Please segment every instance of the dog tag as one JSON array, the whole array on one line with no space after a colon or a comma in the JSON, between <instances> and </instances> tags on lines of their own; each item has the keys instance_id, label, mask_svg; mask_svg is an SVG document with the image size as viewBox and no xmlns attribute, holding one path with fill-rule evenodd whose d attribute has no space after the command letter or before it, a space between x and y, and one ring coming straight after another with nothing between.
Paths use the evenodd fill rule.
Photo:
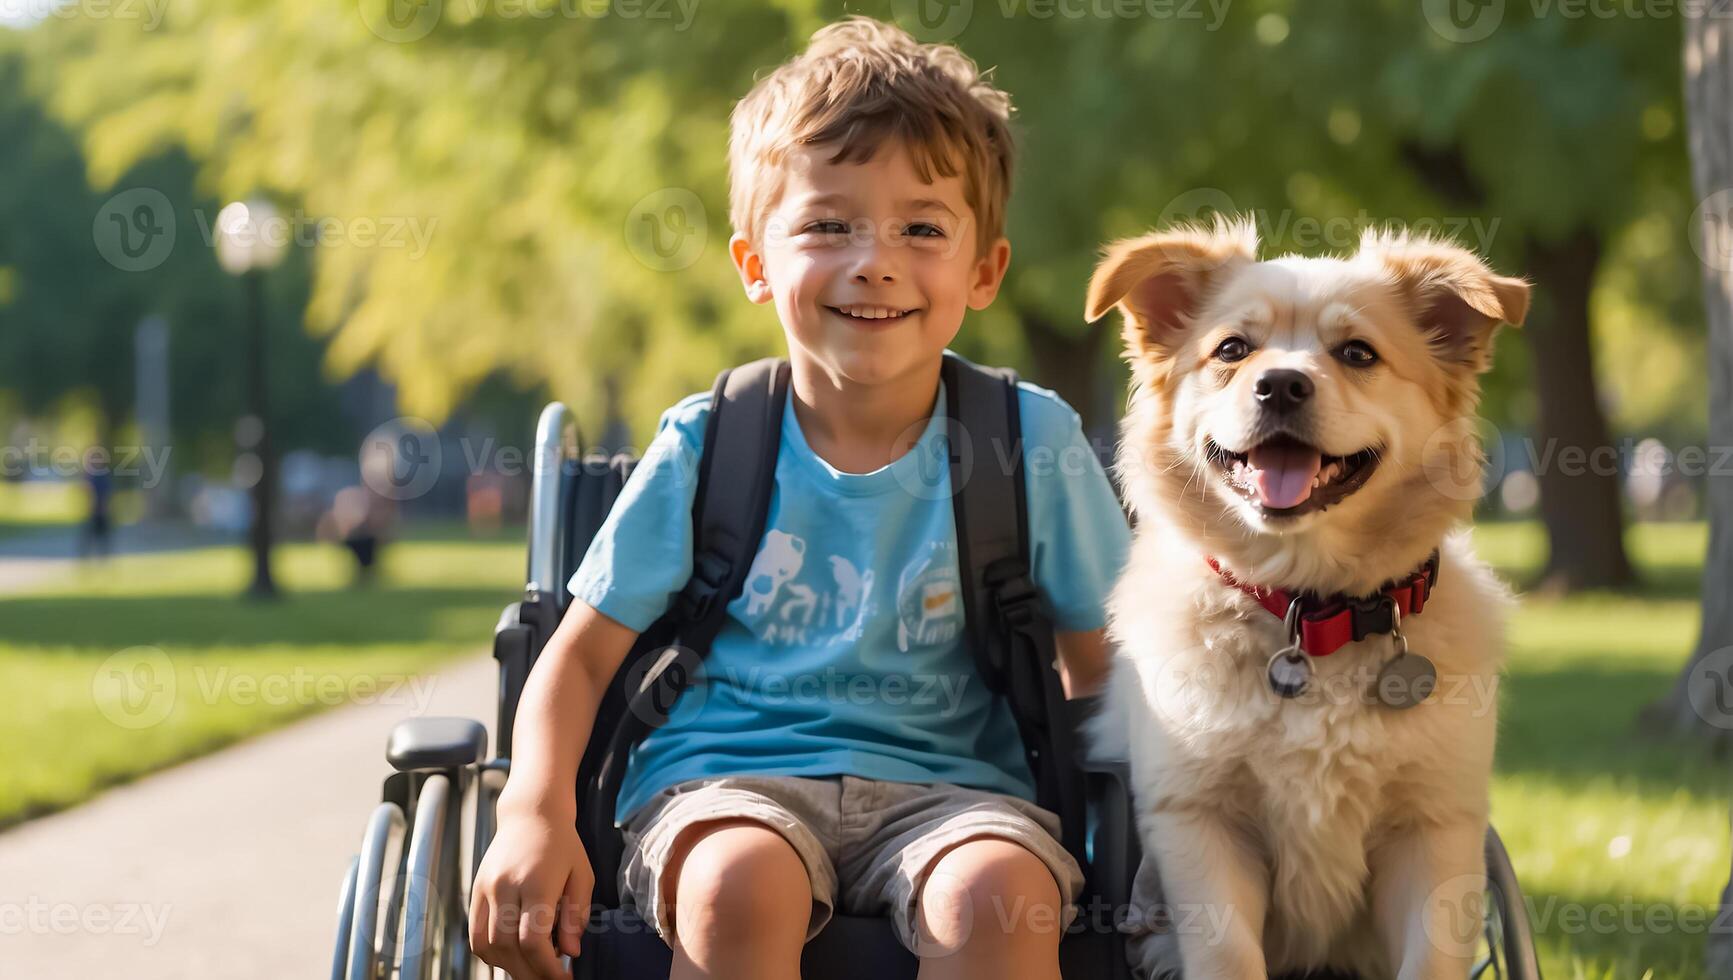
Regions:
<instances>
[{"instance_id":1,"label":"dog tag","mask_svg":"<svg viewBox=\"0 0 1733 980\"><path fill-rule=\"evenodd\" d=\"M1436 687L1437 675L1435 665L1426 657L1405 650L1384 665L1378 674L1376 694L1379 701L1387 707L1399 710L1411 708L1425 701Z\"/></svg>"},{"instance_id":2,"label":"dog tag","mask_svg":"<svg viewBox=\"0 0 1733 980\"><path fill-rule=\"evenodd\" d=\"M1307 656L1298 647L1288 647L1276 653L1270 660L1267 670L1268 679L1272 690L1284 699L1298 698L1308 688L1313 671Z\"/></svg>"}]
</instances>

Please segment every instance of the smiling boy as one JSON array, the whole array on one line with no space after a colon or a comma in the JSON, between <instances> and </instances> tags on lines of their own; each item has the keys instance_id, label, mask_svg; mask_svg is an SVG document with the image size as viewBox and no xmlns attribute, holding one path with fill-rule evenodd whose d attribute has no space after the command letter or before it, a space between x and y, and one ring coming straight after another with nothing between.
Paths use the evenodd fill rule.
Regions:
<instances>
[{"instance_id":1,"label":"smiling boy","mask_svg":"<svg viewBox=\"0 0 1733 980\"><path fill-rule=\"evenodd\" d=\"M744 591L733 600L695 686L630 755L616 813L626 844L620 892L674 949L673 976L798 978L801 947L837 912L889 916L926 977L1057 978L1057 948L1083 875L1059 841L1059 819L1038 805L1011 711L979 678L964 640L955 529L947 475L938 494L920 468L943 452L941 360L967 314L994 300L1011 256L1003 227L1013 161L1009 102L961 52L858 17L818 31L806 52L757 83L731 117L731 257L750 301L773 306L786 336L791 375L766 529ZM472 948L521 979L564 976L555 950L577 955L594 877L575 830L574 776L603 692L637 636L663 613L692 572L691 507L710 398L702 393L675 404L569 583L574 602L529 677L518 709L512 775L499 802L499 829L476 877L470 923ZM1130 536L1111 486L1070 407L1051 392L1023 383L1017 392L1026 457L1049 452L1049 464L1024 467L1032 578L1057 630L1061 667L1073 695L1095 688L1106 667L1103 602L1127 553Z\"/></svg>"}]
</instances>

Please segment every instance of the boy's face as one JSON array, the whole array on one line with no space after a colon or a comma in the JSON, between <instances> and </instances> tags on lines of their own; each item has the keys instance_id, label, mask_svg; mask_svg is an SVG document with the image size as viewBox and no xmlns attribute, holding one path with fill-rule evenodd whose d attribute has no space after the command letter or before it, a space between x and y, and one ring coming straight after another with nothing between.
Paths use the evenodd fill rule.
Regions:
<instances>
[{"instance_id":1,"label":"boy's face","mask_svg":"<svg viewBox=\"0 0 1733 980\"><path fill-rule=\"evenodd\" d=\"M905 147L895 143L884 145L865 163L830 163L835 146L801 146L791 150L783 168L783 185L763 223L762 241L755 245L736 233L729 246L750 300L774 304L789 341L790 358L861 386L884 384L934 364L959 331L966 309L984 309L994 299L1009 259L1009 244L1002 238L978 250L975 214L965 201L962 177L938 177L931 184L921 180Z\"/></svg>"}]
</instances>

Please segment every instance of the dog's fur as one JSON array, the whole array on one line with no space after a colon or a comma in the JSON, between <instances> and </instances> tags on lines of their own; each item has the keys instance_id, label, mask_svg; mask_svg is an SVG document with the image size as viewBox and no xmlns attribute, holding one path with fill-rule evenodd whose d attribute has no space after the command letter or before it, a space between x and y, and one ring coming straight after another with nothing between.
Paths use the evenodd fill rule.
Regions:
<instances>
[{"instance_id":1,"label":"dog's fur","mask_svg":"<svg viewBox=\"0 0 1733 980\"><path fill-rule=\"evenodd\" d=\"M1110 601L1110 636L1118 647L1103 711L1090 732L1100 751L1129 758L1141 839L1174 915L1174 929L1139 945L1146 976L1183 967L1186 980L1251 979L1323 966L1369 977L1462 979L1478 935L1506 590L1471 552L1462 526L1480 489L1483 459L1473 419L1498 324L1521 324L1530 299L1527 283L1496 275L1474 255L1446 241L1370 232L1352 257L1260 259L1253 225L1219 221L1153 233L1109 246L1088 290L1088 319L1120 309L1133 382L1116 468L1139 523L1132 555ZM1281 621L1209 568L1206 554L1244 583L1299 592L1366 594L1417 569L1435 548L1442 554L1438 582L1422 613L1401 624L1412 648L1437 665L1439 686L1425 703L1403 711L1382 706L1367 694L1394 641L1378 634L1316 659L1312 690L1285 702L1268 687L1266 664L1286 640ZM1344 456L1375 447L1377 462L1363 486L1327 506L1294 516L1268 514L1211 460L1209 446L1243 453L1272 432L1252 390L1259 374L1273 368L1299 369L1315 382L1315 393L1291 423L1322 453ZM1336 352L1351 337L1371 344L1380 359L1371 367L1350 366ZM1229 334L1247 339L1254 352L1232 364L1211 356Z\"/></svg>"}]
</instances>

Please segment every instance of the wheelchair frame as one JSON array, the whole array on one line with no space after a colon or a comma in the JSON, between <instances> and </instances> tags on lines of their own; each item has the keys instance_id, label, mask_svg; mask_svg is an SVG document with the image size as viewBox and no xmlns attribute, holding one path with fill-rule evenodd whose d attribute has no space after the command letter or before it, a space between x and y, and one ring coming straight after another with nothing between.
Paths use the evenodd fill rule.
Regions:
<instances>
[{"instance_id":1,"label":"wheelchair frame","mask_svg":"<svg viewBox=\"0 0 1733 980\"><path fill-rule=\"evenodd\" d=\"M386 755L393 772L384 779L381 800L366 823L359 854L351 860L339 891L336 941L329 975L335 980L466 980L497 975L473 956L468 946L467 914L470 886L494 831L495 807L509 772L512 721L529 669L563 613L563 573L571 564L562 512L564 468L573 457L565 437L572 413L556 401L540 413L533 461L526 588L522 599L506 606L496 627L494 656L499 662L497 755L487 759L487 729L478 721L456 718L412 718L399 723L389 737ZM1091 777L1092 869L1118 869L1091 882L1095 897L1108 904L1111 929L1121 923L1130 907L1131 887L1141 855L1130 796L1128 768L1124 761L1078 760ZM1495 831L1489 828L1487 840L1488 897L1484 936L1486 955L1470 972L1473 980L1541 980L1526 908L1510 859ZM1104 980L1130 980L1130 967L1122 959L1106 965ZM471 808L469 861L463 861L465 805Z\"/></svg>"}]
</instances>

